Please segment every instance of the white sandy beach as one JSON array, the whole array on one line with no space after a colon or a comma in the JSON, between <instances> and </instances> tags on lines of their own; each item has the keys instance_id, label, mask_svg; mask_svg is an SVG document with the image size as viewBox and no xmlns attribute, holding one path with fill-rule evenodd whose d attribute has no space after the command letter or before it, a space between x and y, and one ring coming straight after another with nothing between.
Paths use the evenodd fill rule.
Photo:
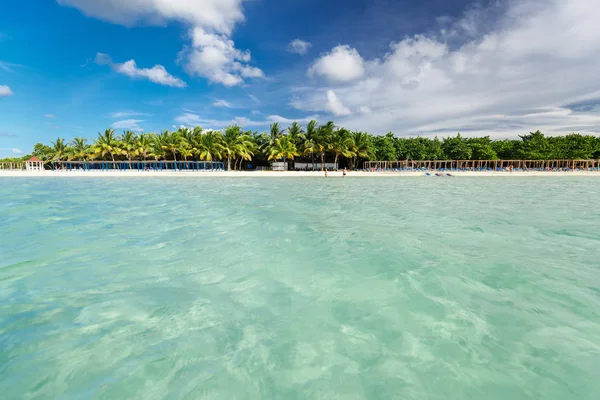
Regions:
<instances>
[{"instance_id":1,"label":"white sandy beach","mask_svg":"<svg viewBox=\"0 0 600 400\"><path fill-rule=\"evenodd\" d=\"M226 172L222 171L207 172L193 171L109 171L36 171L14 170L0 170L0 177L101 177L221 177L225 178L242 177L277 178L287 177L313 177L324 178L323 172L319 171L233 171ZM513 177L558 176L562 177L569 176L593 176L600 177L600 172L576 171L567 172L563 171L556 172L536 171L497 172L489 171L481 172L465 171L451 172L455 177ZM363 178L374 177L422 177L427 175L424 171L406 172L378 172L348 171L348 177L359 177ZM342 171L330 171L328 175L331 178L342 178ZM436 173L430 171L431 176Z\"/></svg>"}]
</instances>

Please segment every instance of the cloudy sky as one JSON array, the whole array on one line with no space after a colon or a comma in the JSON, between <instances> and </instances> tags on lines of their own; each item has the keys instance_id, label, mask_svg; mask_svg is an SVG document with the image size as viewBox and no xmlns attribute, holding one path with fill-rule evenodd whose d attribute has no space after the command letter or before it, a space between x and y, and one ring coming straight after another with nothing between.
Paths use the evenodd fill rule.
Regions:
<instances>
[{"instance_id":1,"label":"cloudy sky","mask_svg":"<svg viewBox=\"0 0 600 400\"><path fill-rule=\"evenodd\" d=\"M294 120L333 120L339 125L376 134L444 136L457 133L509 137L539 129L548 134L600 132L600 0L504 0L475 2L464 0L301 0L40 0L33 2L4 0L0 17L0 157L29 151L35 142L80 136L91 137L110 126L117 130L158 131L183 125L219 128L235 123L254 130L265 130L274 120L286 124Z\"/></svg>"}]
</instances>

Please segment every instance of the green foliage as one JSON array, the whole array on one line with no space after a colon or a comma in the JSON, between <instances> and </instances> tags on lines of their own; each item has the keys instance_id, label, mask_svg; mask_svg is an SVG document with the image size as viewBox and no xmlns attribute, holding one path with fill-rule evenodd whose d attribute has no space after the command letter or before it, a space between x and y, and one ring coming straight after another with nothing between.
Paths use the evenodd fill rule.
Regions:
<instances>
[{"instance_id":1,"label":"green foliage","mask_svg":"<svg viewBox=\"0 0 600 400\"><path fill-rule=\"evenodd\" d=\"M3 163L17 163L26 161L31 158L32 155L25 155L27 156L19 157L12 157L0 158L0 162Z\"/></svg>"},{"instance_id":2,"label":"green foliage","mask_svg":"<svg viewBox=\"0 0 600 400\"><path fill-rule=\"evenodd\" d=\"M285 162L289 159L293 161L295 157L299 155L295 143L291 137L287 135L281 135L275 139L272 145L269 150L269 155L268 160L277 160L281 159Z\"/></svg>"},{"instance_id":3,"label":"green foliage","mask_svg":"<svg viewBox=\"0 0 600 400\"><path fill-rule=\"evenodd\" d=\"M491 147L497 155L499 159L517 159L518 157L517 153L518 147L520 142L514 140L510 140L499 140L491 142Z\"/></svg>"},{"instance_id":4,"label":"green foliage","mask_svg":"<svg viewBox=\"0 0 600 400\"><path fill-rule=\"evenodd\" d=\"M52 145L50 153L50 159L54 161L60 161L65 160L68 156L70 150L62 137L51 143Z\"/></svg>"},{"instance_id":5,"label":"green foliage","mask_svg":"<svg viewBox=\"0 0 600 400\"><path fill-rule=\"evenodd\" d=\"M472 151L471 159L476 160L494 160L498 159L498 155L492 146L492 142L489 136L479 138L472 138L468 140L468 145L471 147Z\"/></svg>"},{"instance_id":6,"label":"green foliage","mask_svg":"<svg viewBox=\"0 0 600 400\"><path fill-rule=\"evenodd\" d=\"M550 148L550 144L543 134L539 130L520 137L522 141L517 152L520 159L531 160L541 160L550 158L551 153Z\"/></svg>"},{"instance_id":7,"label":"green foliage","mask_svg":"<svg viewBox=\"0 0 600 400\"><path fill-rule=\"evenodd\" d=\"M69 160L87 160L90 155L90 147L87 143L87 139L83 138L75 137L70 143L70 147L67 152L69 155Z\"/></svg>"},{"instance_id":8,"label":"green foliage","mask_svg":"<svg viewBox=\"0 0 600 400\"><path fill-rule=\"evenodd\" d=\"M116 136L113 129L108 129L103 133L98 133L98 137L95 141L93 145L93 158L110 156L113 162L115 159L115 155L121 153L121 147L120 138Z\"/></svg>"},{"instance_id":9,"label":"green foliage","mask_svg":"<svg viewBox=\"0 0 600 400\"><path fill-rule=\"evenodd\" d=\"M377 160L388 161L398 160L396 153L395 141L396 139L391 131L388 135L375 137L374 143L375 149L375 155Z\"/></svg>"},{"instance_id":10,"label":"green foliage","mask_svg":"<svg viewBox=\"0 0 600 400\"><path fill-rule=\"evenodd\" d=\"M352 132L337 126L331 121L321 125L313 120L304 127L295 121L285 130L277 123L272 124L268 132L243 131L241 127L236 125L227 127L224 131L204 130L200 127L179 129L173 132L165 131L159 134L127 131L120 136L111 129L102 132L90 145L85 138L74 138L69 144L61 137L52 142L50 146L40 143L35 144L32 155L44 161L83 160L97 159L102 160L196 160L211 161L226 160L228 169L241 169L244 162L251 162L256 165L267 165L274 160L293 160L300 157L309 162L320 162L322 170L326 160L339 162L341 166L359 167L364 160L394 161L399 160L463 160L526 159L530 160L553 159L600 159L600 137L572 133L566 136L546 137L540 131L532 132L515 140L492 140L489 136L474 138L464 138L460 134L442 139L421 137L404 138L395 136L391 132L383 136L374 136L364 132ZM6 159L15 162L24 161L31 156Z\"/></svg>"},{"instance_id":11,"label":"green foliage","mask_svg":"<svg viewBox=\"0 0 600 400\"><path fill-rule=\"evenodd\" d=\"M443 142L442 147L447 159L456 160L470 160L473 153L473 150L468 141L461 137L459 132L456 137L449 137L444 139Z\"/></svg>"},{"instance_id":12,"label":"green foliage","mask_svg":"<svg viewBox=\"0 0 600 400\"><path fill-rule=\"evenodd\" d=\"M32 155L43 161L47 161L51 159L52 149L48 146L41 143L36 143L33 150Z\"/></svg>"}]
</instances>

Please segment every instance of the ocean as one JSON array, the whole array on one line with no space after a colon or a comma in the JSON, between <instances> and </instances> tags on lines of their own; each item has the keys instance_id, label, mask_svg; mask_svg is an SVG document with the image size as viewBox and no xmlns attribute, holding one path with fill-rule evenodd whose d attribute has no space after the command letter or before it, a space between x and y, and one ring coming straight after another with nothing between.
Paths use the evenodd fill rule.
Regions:
<instances>
[{"instance_id":1,"label":"ocean","mask_svg":"<svg viewBox=\"0 0 600 400\"><path fill-rule=\"evenodd\" d=\"M600 180L591 177L389 178L152 178L5 178L0 180L0 391L3 399L254 399L600 399Z\"/></svg>"}]
</instances>

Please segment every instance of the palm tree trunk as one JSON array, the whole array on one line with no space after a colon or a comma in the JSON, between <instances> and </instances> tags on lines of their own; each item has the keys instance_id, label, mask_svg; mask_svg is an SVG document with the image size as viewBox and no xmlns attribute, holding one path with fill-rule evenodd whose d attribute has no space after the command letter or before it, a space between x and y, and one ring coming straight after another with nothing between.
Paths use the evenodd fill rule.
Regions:
<instances>
[{"instance_id":1,"label":"palm tree trunk","mask_svg":"<svg viewBox=\"0 0 600 400\"><path fill-rule=\"evenodd\" d=\"M321 171L324 171L325 167L324 153L323 151L320 155L321 159Z\"/></svg>"},{"instance_id":2,"label":"palm tree trunk","mask_svg":"<svg viewBox=\"0 0 600 400\"><path fill-rule=\"evenodd\" d=\"M172 153L174 157L174 162L177 162L176 156L176 152L174 151L172 151Z\"/></svg>"},{"instance_id":3,"label":"palm tree trunk","mask_svg":"<svg viewBox=\"0 0 600 400\"><path fill-rule=\"evenodd\" d=\"M335 167L337 171L338 168L337 166L339 155L338 153L335 153L334 169Z\"/></svg>"},{"instance_id":4,"label":"palm tree trunk","mask_svg":"<svg viewBox=\"0 0 600 400\"><path fill-rule=\"evenodd\" d=\"M229 172L231 169L231 158L229 155L227 158L227 164L228 168L227 168Z\"/></svg>"}]
</instances>

